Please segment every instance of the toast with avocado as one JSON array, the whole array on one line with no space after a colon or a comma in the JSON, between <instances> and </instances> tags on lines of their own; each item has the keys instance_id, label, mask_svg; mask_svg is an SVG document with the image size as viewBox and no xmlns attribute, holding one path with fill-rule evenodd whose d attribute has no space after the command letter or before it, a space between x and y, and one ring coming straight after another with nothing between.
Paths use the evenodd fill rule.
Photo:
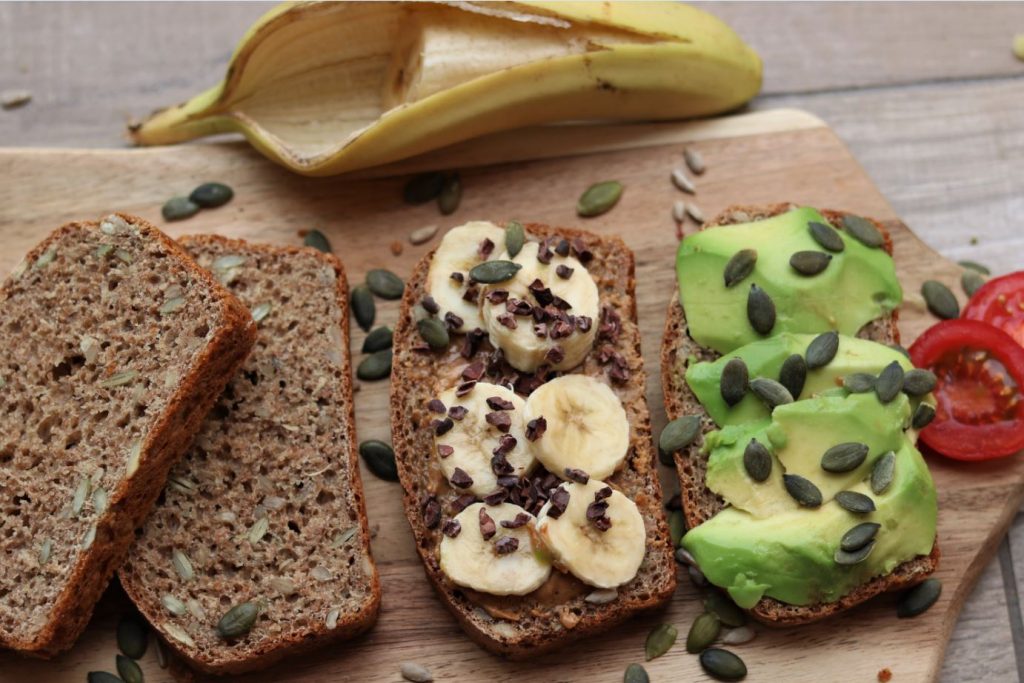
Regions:
<instances>
[{"instance_id":1,"label":"toast with avocado","mask_svg":"<svg viewBox=\"0 0 1024 683\"><path fill-rule=\"evenodd\" d=\"M681 244L677 266L680 290L669 305L661 357L665 403L669 421L689 415L700 422L694 441L674 452L688 532L683 543L706 577L762 622L781 625L807 624L854 606L882 592L917 584L935 570L940 555L935 537L935 491L926 467L913 445L915 426L928 419L931 402L927 384L891 395L893 385L923 378L900 350L896 315L901 293L892 262L892 241L881 223L844 213L779 204L765 207L738 206L726 210Z\"/></svg>"},{"instance_id":2,"label":"toast with avocado","mask_svg":"<svg viewBox=\"0 0 1024 683\"><path fill-rule=\"evenodd\" d=\"M503 227L480 221L453 228L437 248L418 264L408 282L394 336L391 406L392 435L406 513L428 578L467 634L484 649L513 658L532 656L611 627L638 612L664 604L675 591L675 569L652 445L634 293L634 257L620 240L572 230L512 222Z\"/></svg>"}]
</instances>

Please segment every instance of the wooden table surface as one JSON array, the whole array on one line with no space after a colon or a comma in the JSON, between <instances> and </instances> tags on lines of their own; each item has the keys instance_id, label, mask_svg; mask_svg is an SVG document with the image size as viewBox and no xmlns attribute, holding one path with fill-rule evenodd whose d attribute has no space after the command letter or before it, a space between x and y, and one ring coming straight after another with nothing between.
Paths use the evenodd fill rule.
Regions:
<instances>
[{"instance_id":1,"label":"wooden table surface","mask_svg":"<svg viewBox=\"0 0 1024 683\"><path fill-rule=\"evenodd\" d=\"M821 116L839 133L907 224L923 239L949 258L979 260L1000 274L1024 267L1024 63L1012 57L1012 35L1024 32L1024 3L805 4L699 3L731 24L761 55L765 63L765 88L750 108L799 107ZM0 90L27 89L34 98L26 107L0 112L0 146L123 147L123 122L163 105L175 103L218 81L237 38L269 5L253 3L126 4L0 3ZM1024 515L1020 515L970 598L950 642L942 674L942 681L1024 681L1024 620L1018 595L1024 588Z\"/></svg>"}]
</instances>

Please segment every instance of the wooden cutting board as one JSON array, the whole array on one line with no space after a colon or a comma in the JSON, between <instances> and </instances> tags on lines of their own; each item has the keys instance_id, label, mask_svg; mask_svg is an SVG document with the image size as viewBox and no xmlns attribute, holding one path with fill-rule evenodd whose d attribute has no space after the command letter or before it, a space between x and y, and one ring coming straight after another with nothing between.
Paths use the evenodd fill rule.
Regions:
<instances>
[{"instance_id":1,"label":"wooden cutting board","mask_svg":"<svg viewBox=\"0 0 1024 683\"><path fill-rule=\"evenodd\" d=\"M906 294L900 322L906 344L933 322L918 293L923 279L940 279L956 290L960 269L931 250L906 228L835 134L818 119L799 111L779 110L695 123L562 128L499 135L359 178L304 179L281 170L241 144L198 144L152 150L0 150L0 272L7 272L36 241L67 220L98 217L113 210L139 214L173 234L211 232L282 244L300 244L299 231L316 226L327 234L355 283L372 267L386 267L404 276L435 243L412 247L406 238L412 230L431 224L444 229L472 219L523 219L621 235L636 253L639 309L655 434L664 423L658 356L666 306L673 291L676 238L669 207L682 196L668 180L686 142L701 151L708 165L695 200L708 218L732 203L766 203L788 200L883 218L894 236L897 266ZM655 625L670 621L680 630L680 642L666 655L645 665L653 680L704 681L697 660L682 647L690 623L702 608L684 571L670 608L634 619L610 632L528 663L509 663L483 652L466 639L425 580L402 509L398 485L379 480L363 468L375 555L382 577L383 605L377 626L364 637L242 679L249 681L399 681L399 663L412 660L431 668L436 681L620 681L627 664L643 661L644 638ZM898 683L933 680L941 664L944 647L966 595L993 554L1024 494L1024 458L964 466L934 457L929 461L939 490L942 598L932 610L913 621L896 620L893 596L884 596L821 625L787 630L760 628L754 642L732 648L747 661L750 681L874 681L879 670L888 666ZM115 585L100 604L92 624L74 650L49 663L0 654L0 680L84 681L87 670L114 670L114 624L129 606ZM404 178L386 176L404 170L449 166L463 169L464 198L456 214L442 218L433 204L411 207L399 200ZM166 224L159 216L162 202L207 180L225 181L237 191L233 202L180 223ZM387 382L363 383L355 398L359 437L389 439ZM590 183L615 178L627 188L617 208L599 218L579 219L574 212L576 198ZM171 680L168 672L157 667L152 649L142 662L149 682ZM378 302L378 323L393 324L397 303ZM357 363L364 334L356 328L351 346ZM673 473L662 469L667 492L678 490ZM392 242L403 246L401 256L391 254Z\"/></svg>"}]
</instances>

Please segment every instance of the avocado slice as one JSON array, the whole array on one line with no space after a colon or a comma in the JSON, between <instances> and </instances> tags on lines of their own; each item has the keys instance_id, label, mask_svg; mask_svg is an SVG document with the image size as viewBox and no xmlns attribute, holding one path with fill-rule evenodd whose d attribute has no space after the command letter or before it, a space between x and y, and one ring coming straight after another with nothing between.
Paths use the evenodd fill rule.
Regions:
<instances>
[{"instance_id":1,"label":"avocado slice","mask_svg":"<svg viewBox=\"0 0 1024 683\"><path fill-rule=\"evenodd\" d=\"M800 275L790 264L791 255L800 251L826 251L811 236L809 222L828 223L814 208L801 207L771 218L750 223L716 227L689 235L679 244L676 266L681 301L685 309L690 336L702 346L726 353L762 338L752 327L747 315L747 298L752 284L756 284L770 296L776 308L776 319L770 335L784 332L817 333L834 330L846 335L855 335L865 324L890 312L900 305L902 293L891 257L882 248L871 248L839 231L845 249L831 254L831 260L823 271L813 276ZM735 254L744 249L756 249L757 259L752 273L731 287L725 287L724 272L726 265Z\"/></svg>"}]
</instances>

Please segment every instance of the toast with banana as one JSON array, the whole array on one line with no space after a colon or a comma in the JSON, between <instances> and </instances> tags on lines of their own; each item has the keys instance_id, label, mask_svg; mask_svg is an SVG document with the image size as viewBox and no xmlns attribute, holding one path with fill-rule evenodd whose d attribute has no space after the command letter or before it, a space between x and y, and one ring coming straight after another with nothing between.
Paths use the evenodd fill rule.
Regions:
<instances>
[{"instance_id":1,"label":"toast with banana","mask_svg":"<svg viewBox=\"0 0 1024 683\"><path fill-rule=\"evenodd\" d=\"M486 650L514 658L534 655L608 628L638 612L667 602L675 589L675 569L652 445L635 303L633 254L619 239L535 224L474 222L449 230L436 250L420 261L407 285L394 338L391 405L392 434L406 512L428 578L468 635Z\"/></svg>"},{"instance_id":2,"label":"toast with banana","mask_svg":"<svg viewBox=\"0 0 1024 683\"><path fill-rule=\"evenodd\" d=\"M930 372L915 370L898 345L897 310L902 295L892 261L892 240L882 224L851 214L781 204L763 207L738 206L728 209L681 243L677 264L679 290L669 306L662 348L662 383L672 436L661 442L674 452L688 532L681 543L706 578L762 622L783 625L806 624L852 607L880 593L916 584L933 572L938 565L935 489L923 459L914 447L916 432L934 415Z\"/></svg>"}]
</instances>

